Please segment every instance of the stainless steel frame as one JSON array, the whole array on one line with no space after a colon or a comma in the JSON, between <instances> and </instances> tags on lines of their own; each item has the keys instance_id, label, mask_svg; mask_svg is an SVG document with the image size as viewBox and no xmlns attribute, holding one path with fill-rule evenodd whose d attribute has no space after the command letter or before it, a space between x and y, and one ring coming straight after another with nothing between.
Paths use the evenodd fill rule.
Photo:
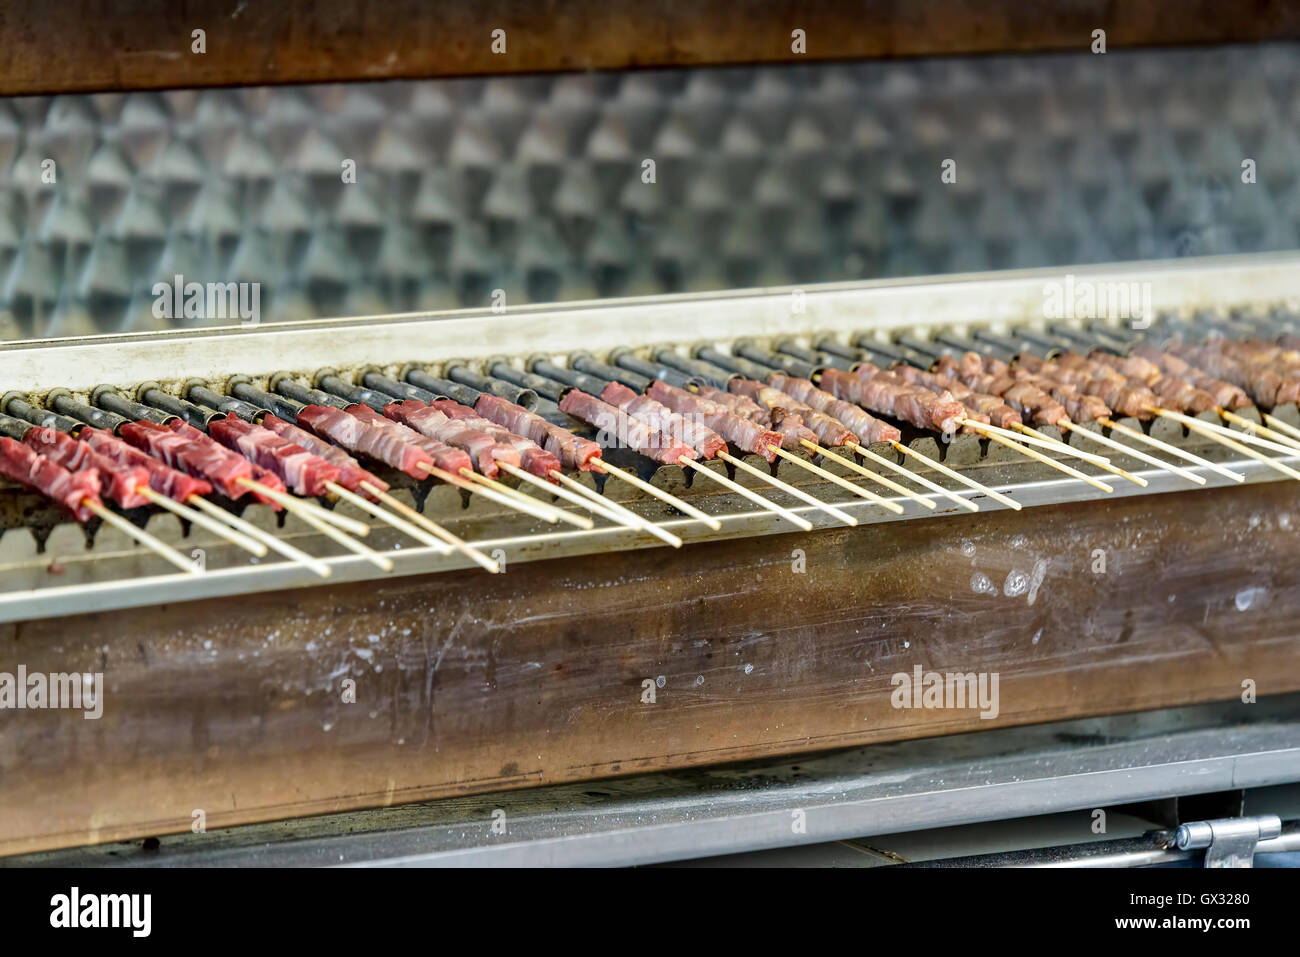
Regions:
<instances>
[{"instance_id":1,"label":"stainless steel frame","mask_svg":"<svg viewBox=\"0 0 1300 957\"><path fill-rule=\"evenodd\" d=\"M563 355L567 350L707 339L723 345L740 335L902 330L924 335L927 329L1043 323L1044 284L1063 281L1066 273L1050 269L932 278L919 281L887 281L545 306L523 306L502 315L473 311L314 321L246 329L234 328L10 343L0 348L0 386L37 393L59 386L85 390L104 381L128 387L145 380L173 382L193 376L217 379L236 371L255 375L338 366L444 360L529 351ZM286 563L216 567L201 576L159 573L169 568L136 551L113 553L93 549L63 558L69 574L56 580L44 573L44 555L0 562L0 622L318 584L319 578ZM1150 282L1154 311L1176 312L1205 307L1268 307L1300 297L1300 254L1265 254L1070 270L1077 282ZM590 531L544 531L503 520L473 539L483 548L507 550L511 561L528 561L608 550L658 546L657 538L608 526ZM979 479L1029 506L1099 498L1100 492L1036 464L1001 456L979 463ZM706 507L725 521L719 533L686 518L662 523L689 542L789 532L790 525L730 494L714 494ZM399 575L466 567L460 556L443 557L424 547L389 551ZM827 484L835 504L867 522L943 515L956 509L949 503L930 513L897 498L906 511L898 517L858 498L846 502ZM1134 462L1131 469L1150 481L1146 489L1119 481L1115 495L1154 494L1190 488L1181 479ZM361 580L380 574L362 559L349 555L329 558L334 580ZM1255 461L1234 463L1250 482L1275 480L1277 475ZM439 517L483 530L482 514L471 511ZM835 524L817 509L803 505L791 508L819 527ZM1206 470L1207 487L1226 483L1217 473ZM1005 507L980 495L981 509ZM1217 445L1203 455L1222 460Z\"/></svg>"},{"instance_id":2,"label":"stainless steel frame","mask_svg":"<svg viewBox=\"0 0 1300 957\"><path fill-rule=\"evenodd\" d=\"M195 377L219 379L235 371L254 376L285 370L307 370L364 363L385 364L535 352L562 354L578 348L599 352L618 347L710 339L722 344L736 337L870 329L886 332L969 325L1003 329L1010 323L1042 323L1045 285L1072 275L1077 281L1150 283L1153 311L1164 312L1208 307L1266 305L1300 301L1300 253L1260 254L1060 269L1054 268L791 287L513 307L502 313L474 310L316 320L243 328L234 326L156 333L11 342L0 348L0 385L37 394L56 386L82 391L104 382L124 385Z\"/></svg>"}]
</instances>

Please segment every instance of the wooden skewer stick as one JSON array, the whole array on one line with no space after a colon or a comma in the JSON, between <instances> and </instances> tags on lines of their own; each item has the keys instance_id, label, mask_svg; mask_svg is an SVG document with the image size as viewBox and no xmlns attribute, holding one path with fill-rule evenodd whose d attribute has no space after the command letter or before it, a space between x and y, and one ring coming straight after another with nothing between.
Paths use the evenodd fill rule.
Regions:
<instances>
[{"instance_id":1,"label":"wooden skewer stick","mask_svg":"<svg viewBox=\"0 0 1300 957\"><path fill-rule=\"evenodd\" d=\"M1263 413L1263 420L1274 429L1293 437L1300 440L1300 430L1295 427L1268 413Z\"/></svg>"},{"instance_id":2,"label":"wooden skewer stick","mask_svg":"<svg viewBox=\"0 0 1300 957\"><path fill-rule=\"evenodd\" d=\"M797 466L803 468L840 486L861 497L898 514L902 514L904 509L896 503L891 502L866 489L856 485L844 478L803 460L792 454L773 445L767 447L775 454Z\"/></svg>"},{"instance_id":3,"label":"wooden skewer stick","mask_svg":"<svg viewBox=\"0 0 1300 957\"><path fill-rule=\"evenodd\" d=\"M431 465L423 465L424 470L430 475L458 488L468 491L510 509L527 514L552 524L558 523L558 519L541 508L534 508L530 505L520 503L515 497L502 494L491 487L474 482Z\"/></svg>"},{"instance_id":4,"label":"wooden skewer stick","mask_svg":"<svg viewBox=\"0 0 1300 957\"><path fill-rule=\"evenodd\" d=\"M1166 417L1175 417L1190 427L1192 423L1201 425L1216 436L1254 445L1291 456L1296 454L1297 449L1286 440L1286 444L1261 437L1256 433L1257 427L1245 432L1237 431L1216 423L1206 423L1188 416L1168 410L1162 410ZM1256 425L1248 420L1242 420L1249 426Z\"/></svg>"},{"instance_id":5,"label":"wooden skewer stick","mask_svg":"<svg viewBox=\"0 0 1300 957\"><path fill-rule=\"evenodd\" d=\"M1180 421L1190 429L1208 437L1243 455L1256 460L1288 477L1300 480L1300 471L1266 456L1229 436L1230 435L1268 447L1282 449L1287 455L1295 455L1295 450L1243 433L1233 433L1228 429L1200 421L1200 420L1167 410L1151 406L1145 406L1147 410L1163 417Z\"/></svg>"},{"instance_id":6,"label":"wooden skewer stick","mask_svg":"<svg viewBox=\"0 0 1300 957\"><path fill-rule=\"evenodd\" d=\"M1165 442L1151 437L1139 429L1133 429L1107 418L1096 420L1102 425L1110 429L1113 433L1118 432L1150 446L1220 474L1237 482L1244 482L1244 475Z\"/></svg>"},{"instance_id":7,"label":"wooden skewer stick","mask_svg":"<svg viewBox=\"0 0 1300 957\"><path fill-rule=\"evenodd\" d=\"M1100 467L1114 474L1132 482L1146 488L1149 484L1147 479L1133 474L1115 465L1108 460L1104 463L1098 463ZM1096 435L1078 427L1067 420L1063 420L1057 423L1058 427L1068 430L1077 434Z\"/></svg>"},{"instance_id":8,"label":"wooden skewer stick","mask_svg":"<svg viewBox=\"0 0 1300 957\"><path fill-rule=\"evenodd\" d=\"M206 513L216 519L229 523L231 527L248 536L267 545L271 549L294 562L304 565L323 578L329 577L332 572L330 566L247 521L196 495L191 495L187 500L187 504Z\"/></svg>"},{"instance_id":9,"label":"wooden skewer stick","mask_svg":"<svg viewBox=\"0 0 1300 957\"><path fill-rule=\"evenodd\" d=\"M706 474L713 480L750 501L790 522L805 531L811 531L813 527L812 523L782 506L769 500L753 491L693 460L683 460L683 464L692 468L699 474Z\"/></svg>"},{"instance_id":10,"label":"wooden skewer stick","mask_svg":"<svg viewBox=\"0 0 1300 957\"><path fill-rule=\"evenodd\" d=\"M292 500L324 521L341 529L355 536L362 537L367 536L370 532L370 528L366 523L340 514L335 509L327 509L313 501L291 495Z\"/></svg>"},{"instance_id":11,"label":"wooden skewer stick","mask_svg":"<svg viewBox=\"0 0 1300 957\"><path fill-rule=\"evenodd\" d=\"M855 527L858 523L857 518L833 505L823 502L815 497L725 452L719 452L717 457L755 476L777 488L823 511L847 525Z\"/></svg>"},{"instance_id":12,"label":"wooden skewer stick","mask_svg":"<svg viewBox=\"0 0 1300 957\"><path fill-rule=\"evenodd\" d=\"M572 486L581 485L556 470L551 470L550 474L557 484L552 484L521 469L503 463L504 467L513 474L517 471L521 480L533 482L545 487L553 493L591 512L626 528L637 530L642 529L642 525L637 521L619 514L597 495L593 499L584 493L592 490L575 491Z\"/></svg>"},{"instance_id":13,"label":"wooden skewer stick","mask_svg":"<svg viewBox=\"0 0 1300 957\"><path fill-rule=\"evenodd\" d=\"M373 564L385 571L392 571L393 565L391 560L360 543L335 526L318 517L313 509L303 508L301 501L246 478L239 478L237 482L257 491L282 505L285 509L348 550L364 557Z\"/></svg>"},{"instance_id":14,"label":"wooden skewer stick","mask_svg":"<svg viewBox=\"0 0 1300 957\"><path fill-rule=\"evenodd\" d=\"M868 449L855 443L849 443L847 447L868 459L884 466L916 482L929 490L945 497L962 507L973 512L979 511L979 505L965 496L943 487L916 473L875 453Z\"/></svg>"},{"instance_id":15,"label":"wooden skewer stick","mask_svg":"<svg viewBox=\"0 0 1300 957\"><path fill-rule=\"evenodd\" d=\"M337 514L314 503L269 487L252 479L241 478L236 480L245 487L266 497L299 515L311 513L321 520L359 537L363 537L369 534L369 527L362 522Z\"/></svg>"},{"instance_id":16,"label":"wooden skewer stick","mask_svg":"<svg viewBox=\"0 0 1300 957\"><path fill-rule=\"evenodd\" d=\"M532 508L540 508L543 512L552 516L548 521L553 524L559 520L589 531L595 524L585 516L574 515L545 502L524 494L518 490L467 469L462 469L461 474L469 480L485 485Z\"/></svg>"},{"instance_id":17,"label":"wooden skewer stick","mask_svg":"<svg viewBox=\"0 0 1300 957\"><path fill-rule=\"evenodd\" d=\"M551 524L558 524L559 520L558 510L553 509L540 502L519 501L520 496L496 482L481 475L468 468L460 468L457 473L472 486L480 486L495 491L503 504L508 503L517 510Z\"/></svg>"},{"instance_id":18,"label":"wooden skewer stick","mask_svg":"<svg viewBox=\"0 0 1300 957\"><path fill-rule=\"evenodd\" d=\"M623 470L608 464L602 459L596 459L591 462L599 469L673 506L689 516L702 522L715 531L720 530L722 526L720 521L677 497Z\"/></svg>"},{"instance_id":19,"label":"wooden skewer stick","mask_svg":"<svg viewBox=\"0 0 1300 957\"><path fill-rule=\"evenodd\" d=\"M930 465L938 471L961 482L969 487L979 491L1017 511L1022 508L1021 504L1013 499L982 484L908 447L897 441L891 441L891 445L903 454L916 458Z\"/></svg>"},{"instance_id":20,"label":"wooden skewer stick","mask_svg":"<svg viewBox=\"0 0 1300 957\"><path fill-rule=\"evenodd\" d=\"M1108 465L1110 461L1108 457L1094 454L1074 448L1064 441L1052 439L1044 434L1022 424L1014 424L1014 431L962 418L961 423L984 433L996 433L1023 444L1029 444L1052 451L1067 454L1099 466Z\"/></svg>"},{"instance_id":21,"label":"wooden skewer stick","mask_svg":"<svg viewBox=\"0 0 1300 957\"><path fill-rule=\"evenodd\" d=\"M173 548L100 504L87 498L80 503L107 524L123 532L142 545L177 567L191 574L200 574L200 570L195 564Z\"/></svg>"},{"instance_id":22,"label":"wooden skewer stick","mask_svg":"<svg viewBox=\"0 0 1300 957\"><path fill-rule=\"evenodd\" d=\"M1002 444L1030 458L1048 465L1072 477L1080 480L1107 493L1113 492L1113 488L1104 482L1056 460L1048 457L1037 451L1026 446L1017 444L994 434L989 436L990 441Z\"/></svg>"},{"instance_id":23,"label":"wooden skewer stick","mask_svg":"<svg viewBox=\"0 0 1300 957\"><path fill-rule=\"evenodd\" d=\"M552 483L508 463L500 462L499 466L508 473L525 482L600 516L613 520L618 524L626 524L622 519L614 519L609 512L594 506L590 500L562 485ZM594 523L588 523L585 527L589 529L594 527Z\"/></svg>"},{"instance_id":24,"label":"wooden skewer stick","mask_svg":"<svg viewBox=\"0 0 1300 957\"><path fill-rule=\"evenodd\" d=\"M1101 434L1074 424L1065 422L1059 423L1071 431L1106 447L1112 448L1200 485L1207 484L1204 477L1133 448Z\"/></svg>"},{"instance_id":25,"label":"wooden skewer stick","mask_svg":"<svg viewBox=\"0 0 1300 957\"><path fill-rule=\"evenodd\" d=\"M836 454L827 449L805 439L799 440L809 451L836 462L914 501L929 509L933 510L937 508L937 504L927 496L915 492L869 469L852 460Z\"/></svg>"},{"instance_id":26,"label":"wooden skewer stick","mask_svg":"<svg viewBox=\"0 0 1300 957\"><path fill-rule=\"evenodd\" d=\"M186 520L219 536L245 550L259 557L267 555L267 546L235 531L229 527L200 512L185 506L165 496L142 484L134 489L137 493L152 503Z\"/></svg>"},{"instance_id":27,"label":"wooden skewer stick","mask_svg":"<svg viewBox=\"0 0 1300 957\"><path fill-rule=\"evenodd\" d=\"M1249 432L1256 433L1265 438L1271 439L1293 451L1300 452L1300 442L1288 435L1263 425L1254 422L1226 409L1216 409L1218 413L1228 421L1240 425Z\"/></svg>"},{"instance_id":28,"label":"wooden skewer stick","mask_svg":"<svg viewBox=\"0 0 1300 957\"><path fill-rule=\"evenodd\" d=\"M431 532L445 543L491 573L500 573L502 569L497 561L399 500L368 481L361 481L360 488L414 523Z\"/></svg>"},{"instance_id":29,"label":"wooden skewer stick","mask_svg":"<svg viewBox=\"0 0 1300 957\"><path fill-rule=\"evenodd\" d=\"M646 532L660 539L675 548L680 548L683 543L681 538L623 507L556 470L552 470L550 474L559 482L577 494L588 497L596 508L603 510L614 520Z\"/></svg>"},{"instance_id":30,"label":"wooden skewer stick","mask_svg":"<svg viewBox=\"0 0 1300 957\"><path fill-rule=\"evenodd\" d=\"M333 494L425 545L434 548L444 555L450 554L453 550L450 545L402 518L389 512L372 502L332 481L326 483L326 488Z\"/></svg>"},{"instance_id":31,"label":"wooden skewer stick","mask_svg":"<svg viewBox=\"0 0 1300 957\"><path fill-rule=\"evenodd\" d=\"M1256 433L1256 430L1236 431L1224 426L1208 423L1201 423L1218 435L1281 453L1288 456L1293 456L1297 454L1297 449L1287 441L1286 443L1280 442L1265 438ZM1254 424L1246 422L1249 426Z\"/></svg>"}]
</instances>

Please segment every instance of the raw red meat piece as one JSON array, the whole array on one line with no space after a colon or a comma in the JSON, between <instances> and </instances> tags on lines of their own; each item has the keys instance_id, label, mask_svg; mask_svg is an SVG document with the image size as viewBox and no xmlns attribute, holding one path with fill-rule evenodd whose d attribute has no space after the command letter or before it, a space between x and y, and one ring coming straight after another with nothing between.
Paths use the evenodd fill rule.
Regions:
<instances>
[{"instance_id":1,"label":"raw red meat piece","mask_svg":"<svg viewBox=\"0 0 1300 957\"><path fill-rule=\"evenodd\" d=\"M137 490L141 487L149 488L149 473L144 467L137 465L120 465L96 450L92 446L56 429L36 427L29 430L22 441L38 453L72 472L90 468L97 472L103 494L124 508L136 508L148 504L149 500Z\"/></svg>"},{"instance_id":2,"label":"raw red meat piece","mask_svg":"<svg viewBox=\"0 0 1300 957\"><path fill-rule=\"evenodd\" d=\"M148 473L150 487L156 492L179 502L184 502L194 495L205 496L213 491L212 485L204 479L194 477L174 468L106 431L87 426L79 429L78 438L116 464L143 467Z\"/></svg>"},{"instance_id":3,"label":"raw red meat piece","mask_svg":"<svg viewBox=\"0 0 1300 957\"><path fill-rule=\"evenodd\" d=\"M0 437L0 475L39 492L67 510L79 521L86 521L94 515L86 503L101 505L98 473L93 469L71 472L47 458L38 454L26 445L8 437Z\"/></svg>"}]
</instances>

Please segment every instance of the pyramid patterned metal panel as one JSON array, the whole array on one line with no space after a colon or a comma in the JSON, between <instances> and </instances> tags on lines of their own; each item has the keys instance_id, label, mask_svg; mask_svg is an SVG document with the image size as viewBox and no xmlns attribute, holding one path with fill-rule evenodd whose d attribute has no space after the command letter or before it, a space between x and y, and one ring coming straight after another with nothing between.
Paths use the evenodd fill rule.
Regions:
<instances>
[{"instance_id":1,"label":"pyramid patterned metal panel","mask_svg":"<svg viewBox=\"0 0 1300 957\"><path fill-rule=\"evenodd\" d=\"M154 286L179 274L194 282L259 282L262 321L488 305L495 289L514 303L1296 248L1300 221L1300 46L1278 46L929 60L18 98L0 101L0 335L9 339L152 330L213 320L156 317ZM956 160L956 182L941 182L942 163ZM1246 158L1256 165L1257 182L1241 182Z\"/></svg>"}]
</instances>

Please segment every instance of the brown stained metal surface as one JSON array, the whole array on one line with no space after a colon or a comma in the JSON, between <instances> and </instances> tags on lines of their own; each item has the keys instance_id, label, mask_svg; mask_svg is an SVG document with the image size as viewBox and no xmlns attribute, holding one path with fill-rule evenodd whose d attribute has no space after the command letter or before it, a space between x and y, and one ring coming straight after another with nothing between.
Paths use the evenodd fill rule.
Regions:
<instances>
[{"instance_id":1,"label":"brown stained metal surface","mask_svg":"<svg viewBox=\"0 0 1300 957\"><path fill-rule=\"evenodd\" d=\"M283 0L273 3L238 0L138 0L126 5L98 0L51 0L42 4L0 4L0 94L164 88L743 63L1090 48L1093 29L1106 29L1108 49L1142 45L1218 43L1290 38L1300 35L1300 10L1285 0L1244 0L1227 7L1214 0L1075 0L1069 4L1002 0L867 0L861 4L767 0L739 4L722 0L574 0L570 2L518 0L430 4L421 0ZM804 30L806 53L792 53L792 30ZM505 53L493 51L493 30L505 30ZM205 30L205 52L194 53L193 31Z\"/></svg>"},{"instance_id":2,"label":"brown stained metal surface","mask_svg":"<svg viewBox=\"0 0 1300 957\"><path fill-rule=\"evenodd\" d=\"M197 809L212 827L467 793L705 764L1032 722L1239 698L1247 678L1265 695L1300 689L1300 571L1294 562L1300 492L1292 482L846 529L514 565L505 576L451 573L8 625L0 640L0 672L103 671L108 691L102 718L88 721L74 711L0 711L0 854L188 830ZM975 710L898 710L891 705L892 675L923 670L998 673L998 718L983 721Z\"/></svg>"}]
</instances>

